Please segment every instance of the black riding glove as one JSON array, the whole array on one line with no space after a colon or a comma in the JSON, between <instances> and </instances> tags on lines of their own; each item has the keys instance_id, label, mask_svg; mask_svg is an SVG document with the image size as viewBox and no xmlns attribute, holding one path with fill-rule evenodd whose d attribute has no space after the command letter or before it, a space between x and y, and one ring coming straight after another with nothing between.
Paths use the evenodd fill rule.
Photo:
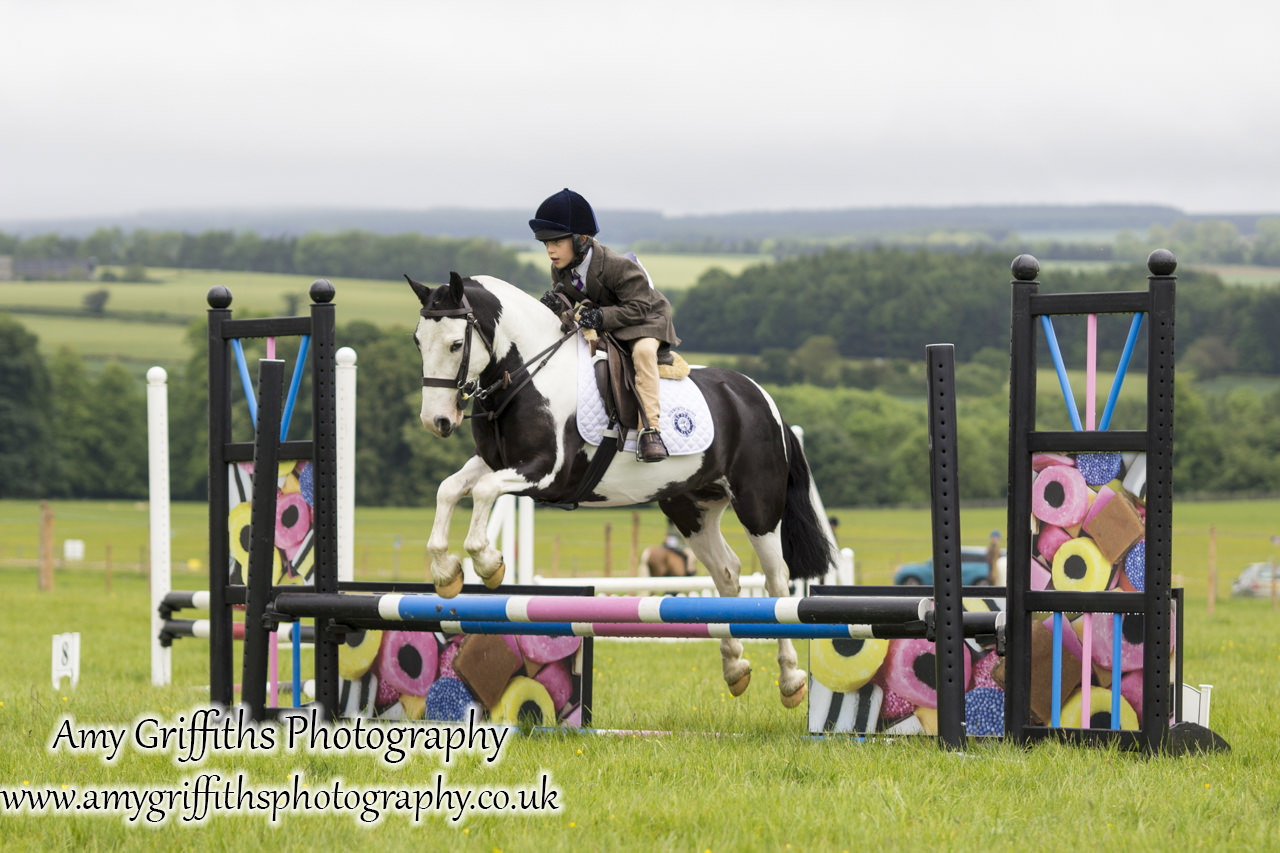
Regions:
<instances>
[{"instance_id":1,"label":"black riding glove","mask_svg":"<svg viewBox=\"0 0 1280 853\"><path fill-rule=\"evenodd\" d=\"M564 306L562 300L553 291L549 290L540 297L540 302L549 309L559 314Z\"/></svg>"},{"instance_id":2,"label":"black riding glove","mask_svg":"<svg viewBox=\"0 0 1280 853\"><path fill-rule=\"evenodd\" d=\"M597 308L588 308L583 310L579 318L579 325L583 328L596 330L600 330L603 325L603 314L601 310Z\"/></svg>"}]
</instances>

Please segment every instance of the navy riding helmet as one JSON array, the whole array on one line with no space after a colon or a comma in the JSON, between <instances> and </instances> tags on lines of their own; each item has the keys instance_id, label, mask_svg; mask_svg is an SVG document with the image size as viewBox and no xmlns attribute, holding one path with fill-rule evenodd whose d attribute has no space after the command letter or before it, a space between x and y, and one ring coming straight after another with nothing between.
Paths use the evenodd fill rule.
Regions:
<instances>
[{"instance_id":1,"label":"navy riding helmet","mask_svg":"<svg viewBox=\"0 0 1280 853\"><path fill-rule=\"evenodd\" d=\"M538 208L533 219L529 220L529 225L533 232L536 240L543 241L554 240L575 235L595 236L599 230L591 206L583 196L566 188L546 199Z\"/></svg>"}]
</instances>

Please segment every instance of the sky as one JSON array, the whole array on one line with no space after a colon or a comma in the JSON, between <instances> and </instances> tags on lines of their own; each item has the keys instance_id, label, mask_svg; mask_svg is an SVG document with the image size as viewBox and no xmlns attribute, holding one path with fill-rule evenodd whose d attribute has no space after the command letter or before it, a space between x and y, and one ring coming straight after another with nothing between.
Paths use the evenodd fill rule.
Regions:
<instances>
[{"instance_id":1,"label":"sky","mask_svg":"<svg viewBox=\"0 0 1280 853\"><path fill-rule=\"evenodd\" d=\"M1280 5L1252 0L1072 0L773 0L631 0L627 2L372 0L39 0L0 0L0 221L93 216L192 208L529 208L566 185L584 194L596 208L658 211L670 215L768 210L1004 204L1166 203L1192 213L1280 211L1280 60L1275 45Z\"/></svg>"}]
</instances>

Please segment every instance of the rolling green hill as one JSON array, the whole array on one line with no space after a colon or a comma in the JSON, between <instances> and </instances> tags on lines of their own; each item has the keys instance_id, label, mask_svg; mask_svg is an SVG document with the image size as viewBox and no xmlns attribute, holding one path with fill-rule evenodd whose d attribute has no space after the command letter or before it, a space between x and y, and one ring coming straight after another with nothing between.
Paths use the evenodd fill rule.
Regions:
<instances>
[{"instance_id":1,"label":"rolling green hill","mask_svg":"<svg viewBox=\"0 0 1280 853\"><path fill-rule=\"evenodd\" d=\"M236 315L276 316L305 311L312 277L263 273L173 269L149 269L150 284L78 281L62 282L7 282L0 284L0 312L11 312L40 339L42 351L48 356L64 345L73 347L84 357L96 361L115 359L129 366L171 365L188 357L187 328L191 323L203 324L208 289L221 285L231 289ZM334 279L340 323L363 321L382 327L411 326L416 320L416 302L404 282L362 279ZM747 266L769 260L763 256L669 255L654 254L643 259L647 269L663 289L679 290L691 286L704 271L717 266L735 274ZM102 289L109 293L103 316L90 315L83 308L86 295ZM522 259L541 263L546 257L535 251Z\"/></svg>"}]
</instances>

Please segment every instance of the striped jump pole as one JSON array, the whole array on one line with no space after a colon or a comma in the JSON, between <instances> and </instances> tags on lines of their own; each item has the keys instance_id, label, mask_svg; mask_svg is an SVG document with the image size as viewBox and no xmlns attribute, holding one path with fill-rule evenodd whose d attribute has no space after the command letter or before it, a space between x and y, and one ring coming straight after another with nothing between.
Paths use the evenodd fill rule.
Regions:
<instances>
[{"instance_id":1,"label":"striped jump pole","mask_svg":"<svg viewBox=\"0 0 1280 853\"><path fill-rule=\"evenodd\" d=\"M156 611L167 619L172 612L185 609L192 609L207 610L210 606L210 593L206 590L191 591L175 590L163 594Z\"/></svg>"},{"instance_id":2,"label":"striped jump pole","mask_svg":"<svg viewBox=\"0 0 1280 853\"><path fill-rule=\"evenodd\" d=\"M600 598L575 596L488 595L460 595L451 599L432 594L388 594L372 596L332 595L301 593L278 593L274 608L281 614L297 617L360 617L402 622L426 622L465 621L511 623L738 623L761 624L896 624L925 620L932 609L930 598L899 596L776 598L690 598L637 596Z\"/></svg>"},{"instance_id":3,"label":"striped jump pole","mask_svg":"<svg viewBox=\"0 0 1280 853\"><path fill-rule=\"evenodd\" d=\"M799 640L832 639L901 639L926 638L928 630L924 622L877 625L839 624L726 623L524 623L445 621L439 623L443 633L525 634L539 636L560 636L707 639L774 639L785 638ZM993 636L997 630L998 613L992 612L965 614L965 633L971 636Z\"/></svg>"},{"instance_id":4,"label":"striped jump pole","mask_svg":"<svg viewBox=\"0 0 1280 853\"><path fill-rule=\"evenodd\" d=\"M292 593L278 593L272 612L281 619L323 617L358 627L387 628L408 623L448 633L516 634L546 636L662 638L814 639L927 638L933 613L930 599L876 598L874 602L899 602L881 610L904 617L908 601L915 605L918 618L884 622L848 620L868 598L824 597L813 599L827 605L812 613L803 603L811 599L626 599L626 612L636 618L611 618L602 613L601 603L618 599L541 596L461 596L450 600L429 596ZM990 611L964 612L963 630L966 636L988 636L996 634L999 613ZM763 618L770 608L761 607L752 621L724 621L725 611L738 611L738 617L750 616L751 607L706 607L723 602L746 604L775 601L774 612L794 613L794 618ZM665 620L651 616L664 610L660 602L686 601L685 606L668 605ZM529 602L558 601L553 608L528 608ZM460 603L460 607L445 607L438 602ZM653 602L640 614L640 602ZM438 599L429 605L413 599ZM521 618L508 619L508 612Z\"/></svg>"},{"instance_id":5,"label":"striped jump pole","mask_svg":"<svg viewBox=\"0 0 1280 853\"><path fill-rule=\"evenodd\" d=\"M161 642L170 642L174 639L186 637L207 639L211 633L211 621L207 619L165 619L162 624ZM300 625L299 642L310 644L314 641L314 627L309 625ZM243 622L234 622L232 626L232 635L235 640L242 641L244 637L245 627ZM291 635L279 634L276 639L277 646L286 647L293 645Z\"/></svg>"}]
</instances>

